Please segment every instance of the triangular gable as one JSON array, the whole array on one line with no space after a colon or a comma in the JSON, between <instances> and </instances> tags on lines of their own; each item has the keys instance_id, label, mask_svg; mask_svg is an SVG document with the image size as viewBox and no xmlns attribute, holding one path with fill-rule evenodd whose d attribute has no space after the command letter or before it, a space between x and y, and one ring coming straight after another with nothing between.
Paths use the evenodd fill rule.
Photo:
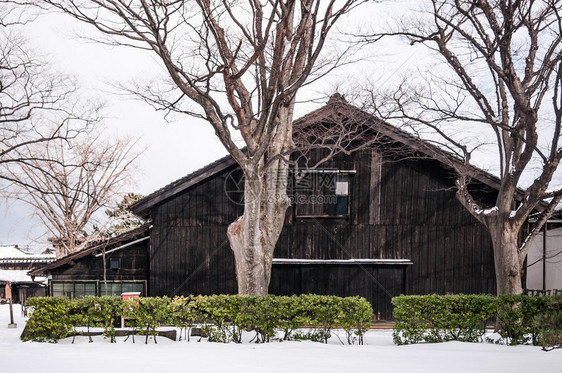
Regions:
<instances>
[{"instance_id":1,"label":"triangular gable","mask_svg":"<svg viewBox=\"0 0 562 373\"><path fill-rule=\"evenodd\" d=\"M294 121L294 128L305 125L329 120L336 115L351 118L370 125L377 132L393 141L404 145L424 157L437 160L448 169L455 170L459 169L475 180L493 189L498 190L500 186L499 178L483 170L471 165L465 165L461 159L424 140L418 138L377 118L370 114L348 103L340 96L334 98L334 95L326 105ZM151 207L191 187L212 177L222 171L236 164L235 159L228 155L154 192L131 205L130 210L140 216L148 216ZM518 190L518 198L524 198L524 190Z\"/></svg>"}]
</instances>

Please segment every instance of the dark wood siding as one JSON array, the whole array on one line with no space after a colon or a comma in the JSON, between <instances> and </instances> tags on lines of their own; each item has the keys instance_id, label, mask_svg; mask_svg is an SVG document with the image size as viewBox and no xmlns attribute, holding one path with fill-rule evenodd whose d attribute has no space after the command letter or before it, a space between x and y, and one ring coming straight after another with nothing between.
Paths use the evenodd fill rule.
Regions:
<instances>
[{"instance_id":1,"label":"dark wood siding","mask_svg":"<svg viewBox=\"0 0 562 373\"><path fill-rule=\"evenodd\" d=\"M107 266L106 277L108 281L139 281L148 279L148 267L147 254L148 240L147 240L107 254L106 259ZM97 257L93 255L89 255L72 262L51 270L52 280L70 280L74 281L89 280L104 280L103 261L103 256ZM120 259L120 269L110 269L110 259Z\"/></svg>"},{"instance_id":2,"label":"dark wood siding","mask_svg":"<svg viewBox=\"0 0 562 373\"><path fill-rule=\"evenodd\" d=\"M362 296L373 305L376 319L390 319L392 314L390 299L406 292L405 272L408 266L398 265L373 265L369 264L355 265L273 265L272 276L269 290L271 294L282 295L294 295L314 293L326 295L349 296Z\"/></svg>"},{"instance_id":3,"label":"dark wood siding","mask_svg":"<svg viewBox=\"0 0 562 373\"><path fill-rule=\"evenodd\" d=\"M154 226L151 233L149 294L155 296L196 294L237 293L237 288L233 256L226 235L226 229L229 223L235 220L242 211L242 206L233 202L238 196L225 194L225 184L233 180L228 176L234 171L236 178L241 174L234 166L211 178L208 179L194 187L165 201L152 209L151 216Z\"/></svg>"},{"instance_id":4,"label":"dark wood siding","mask_svg":"<svg viewBox=\"0 0 562 373\"><path fill-rule=\"evenodd\" d=\"M398 160L367 149L350 155L339 155L322 167L357 171L349 180L350 215L346 218L296 218L294 208L288 208L285 225L276 247L275 257L301 259L409 259L414 263L405 269L371 265L367 271L358 267L302 266L274 266L270 291L277 294L307 293L361 295L370 300L379 318L391 318L390 296L400 294L491 293L495 293L495 279L491 244L487 230L467 212L455 198L453 178L438 162L426 159ZM149 291L151 295L235 293L237 289L233 258L226 235L227 226L242 213L242 206L233 202L233 196L224 192L231 172L240 172L234 166L154 206L150 212L154 227L151 234ZM481 198L493 198L488 191L482 191Z\"/></svg>"}]
</instances>

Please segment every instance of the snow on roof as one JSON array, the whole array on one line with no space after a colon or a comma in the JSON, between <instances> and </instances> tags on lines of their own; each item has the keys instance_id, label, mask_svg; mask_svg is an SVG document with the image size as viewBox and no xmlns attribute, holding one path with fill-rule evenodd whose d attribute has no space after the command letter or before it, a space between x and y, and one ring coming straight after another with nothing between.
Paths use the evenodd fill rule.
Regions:
<instances>
[{"instance_id":1,"label":"snow on roof","mask_svg":"<svg viewBox=\"0 0 562 373\"><path fill-rule=\"evenodd\" d=\"M7 246L0 246L0 263L17 263L26 262L24 263L37 262L48 263L55 260L55 254L35 254L27 252L19 248L15 245L11 245Z\"/></svg>"},{"instance_id":2,"label":"snow on roof","mask_svg":"<svg viewBox=\"0 0 562 373\"><path fill-rule=\"evenodd\" d=\"M32 278L27 273L30 271L26 270L12 270L0 269L0 281L5 282L17 283L28 282L30 283L33 282ZM35 282L42 282L46 280L46 278L35 277Z\"/></svg>"},{"instance_id":3,"label":"snow on roof","mask_svg":"<svg viewBox=\"0 0 562 373\"><path fill-rule=\"evenodd\" d=\"M14 245L10 245L12 246L0 246L0 258L9 258L24 257L30 254L28 253L27 253L20 249L16 246Z\"/></svg>"}]
</instances>

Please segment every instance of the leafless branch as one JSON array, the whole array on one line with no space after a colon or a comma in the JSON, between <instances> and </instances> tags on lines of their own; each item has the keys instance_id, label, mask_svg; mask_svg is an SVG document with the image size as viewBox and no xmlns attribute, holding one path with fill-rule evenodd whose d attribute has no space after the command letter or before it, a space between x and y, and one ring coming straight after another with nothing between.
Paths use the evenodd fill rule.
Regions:
<instances>
[{"instance_id":1,"label":"leafless branch","mask_svg":"<svg viewBox=\"0 0 562 373\"><path fill-rule=\"evenodd\" d=\"M116 200L123 186L129 184L134 168L134 163L139 155L136 149L136 141L126 139L106 141L102 138L101 131L96 134L72 139L72 147L68 146L65 140L52 141L45 145L29 147L27 151L40 155L24 163L19 163L7 171L12 179L17 182L16 188L12 189L12 198L16 198L32 206L52 235L61 240L65 255L76 250L78 238L82 236L86 227L92 224L92 218L96 212ZM51 162L55 158L60 162Z\"/></svg>"},{"instance_id":2,"label":"leafless branch","mask_svg":"<svg viewBox=\"0 0 562 373\"><path fill-rule=\"evenodd\" d=\"M439 53L447 69L434 69L424 73L421 79L426 87L404 84L400 85L395 96L396 118L432 132L439 137L442 144L455 149L467 166L472 162L470 144L459 136L467 126L472 126L488 132L493 136L498 158L500 184L494 206L480 206L468 188L471 179L462 168L457 169L457 198L490 231L496 255L496 270L498 277L498 292L519 292L521 267L531 241L541 228L540 222L548 218L560 201L558 194L547 190L562 157L560 142L560 91L561 87L560 66L562 62L562 2L550 0L530 1L461 1L427 0L428 7L422 15L402 23L399 29L362 38L376 40L382 37L403 37L414 43L420 43ZM537 209L543 212L538 224L519 246L517 238L529 215ZM538 160L541 164L540 174L528 185L523 185L523 176ZM544 97L553 94L555 121L541 113L549 111L543 105ZM540 126L554 122L547 137L539 139Z\"/></svg>"}]
</instances>

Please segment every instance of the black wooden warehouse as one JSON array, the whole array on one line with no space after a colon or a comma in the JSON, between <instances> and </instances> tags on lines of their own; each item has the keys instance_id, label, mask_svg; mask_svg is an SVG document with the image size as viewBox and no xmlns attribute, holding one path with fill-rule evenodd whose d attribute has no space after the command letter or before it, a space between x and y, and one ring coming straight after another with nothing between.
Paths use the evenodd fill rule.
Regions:
<instances>
[{"instance_id":1,"label":"black wooden warehouse","mask_svg":"<svg viewBox=\"0 0 562 373\"><path fill-rule=\"evenodd\" d=\"M340 154L310 173L311 183L323 182L322 188L311 188L334 200L319 207L296 203L287 210L285 225L276 247L270 290L272 294L291 294L310 293L363 296L371 302L378 318L391 319L390 297L401 294L492 293L496 291L492 246L486 229L467 212L455 198L453 166L461 163L455 157L370 116L340 100L329 104L296 121L295 127L328 120L334 116L352 118L370 126L380 137L380 144L346 155ZM226 235L227 225L242 214L242 205L236 202L236 189L241 172L231 157L227 156L155 192L134 204L132 211L150 221L149 238L136 253L140 267L121 280L147 281L146 293L151 296L198 294L233 293L237 291L233 256ZM483 202L493 203L499 180L485 172L471 167L472 186ZM67 280L79 280L92 263L79 270L66 270ZM62 267L52 266L49 270L54 279L62 279ZM98 269L91 278L100 281ZM296 187L294 193L308 194ZM142 247L146 247L143 261Z\"/></svg>"}]
</instances>

